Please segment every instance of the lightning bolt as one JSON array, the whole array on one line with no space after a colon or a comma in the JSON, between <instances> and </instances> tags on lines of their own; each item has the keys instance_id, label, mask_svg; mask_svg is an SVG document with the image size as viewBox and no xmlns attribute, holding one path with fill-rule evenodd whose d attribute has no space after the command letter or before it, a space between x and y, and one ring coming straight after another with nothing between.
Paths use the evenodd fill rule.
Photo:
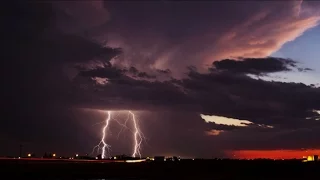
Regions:
<instances>
[{"instance_id":1,"label":"lightning bolt","mask_svg":"<svg viewBox=\"0 0 320 180\"><path fill-rule=\"evenodd\" d=\"M140 154L141 144L144 137L140 130L140 128L138 126L137 119L136 121L135 114L130 111L128 112L131 114L133 123L134 125L134 130L135 128L134 135L134 145L132 157L136 157L138 154L141 159L141 152Z\"/></svg>"},{"instance_id":2,"label":"lightning bolt","mask_svg":"<svg viewBox=\"0 0 320 180\"><path fill-rule=\"evenodd\" d=\"M96 148L98 153L100 149L102 150L102 154L101 155L102 159L104 159L107 157L106 154L107 151L109 155L110 149L111 146L106 143L106 137L107 131L109 124L109 123L111 119L111 113L112 112L108 111L107 112L108 115L106 121L105 119L105 124L102 130L102 136L101 140L98 145L95 146L93 150L93 153ZM100 147L102 143L102 145L104 146Z\"/></svg>"},{"instance_id":3,"label":"lightning bolt","mask_svg":"<svg viewBox=\"0 0 320 180\"><path fill-rule=\"evenodd\" d=\"M112 117L111 116L111 111L107 111L108 117L107 115L107 119L103 122L99 123L96 124L99 124L104 123L105 124L102 129L102 136L101 140L98 145L97 145L93 148L92 155L96 149L98 154L101 149L101 156L104 160L107 156L107 152L109 156L111 150L110 148L111 146L106 143L106 135L108 131L109 121L113 120L119 124L122 127L119 132L117 138L118 139L123 129L127 129L131 130L128 128L127 123L130 119L131 120L133 124L133 130L130 131L133 133L133 138L134 142L133 149L132 157L137 157L138 155L141 159L141 145L145 137L141 131L138 122L135 115L132 111L128 111L128 115L124 123L119 122L118 118Z\"/></svg>"},{"instance_id":4,"label":"lightning bolt","mask_svg":"<svg viewBox=\"0 0 320 180\"><path fill-rule=\"evenodd\" d=\"M119 122L118 119L114 118L113 119L122 127L119 132L117 136L117 139L119 139L120 135L123 131L124 129L128 129L131 130L127 127L127 123L130 119L130 115L128 112L128 115L124 123Z\"/></svg>"}]
</instances>

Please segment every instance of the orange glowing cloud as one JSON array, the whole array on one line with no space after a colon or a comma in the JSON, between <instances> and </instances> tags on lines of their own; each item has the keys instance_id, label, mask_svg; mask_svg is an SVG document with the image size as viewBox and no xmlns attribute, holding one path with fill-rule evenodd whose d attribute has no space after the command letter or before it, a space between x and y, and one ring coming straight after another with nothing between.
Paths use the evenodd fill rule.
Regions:
<instances>
[{"instance_id":1,"label":"orange glowing cloud","mask_svg":"<svg viewBox=\"0 0 320 180\"><path fill-rule=\"evenodd\" d=\"M274 10L268 9L265 10L243 23L238 25L223 35L217 43L219 47L213 55L208 57L207 61L217 60L226 58L243 57L263 57L268 56L277 50L281 48L283 44L294 40L305 32L305 31L318 25L320 18L319 14L315 14L305 13L306 9L301 12L301 3L292 2L291 10L286 12L283 16L274 17Z\"/></svg>"},{"instance_id":2,"label":"orange glowing cloud","mask_svg":"<svg viewBox=\"0 0 320 180\"><path fill-rule=\"evenodd\" d=\"M306 149L304 150L242 150L228 151L227 154L231 157L242 159L255 159L259 158L276 159L287 159L302 158L303 156L314 155L320 155L320 149Z\"/></svg>"},{"instance_id":3,"label":"orange glowing cloud","mask_svg":"<svg viewBox=\"0 0 320 180\"><path fill-rule=\"evenodd\" d=\"M205 135L213 136L217 136L224 132L223 130L212 130L204 132L207 134Z\"/></svg>"},{"instance_id":4,"label":"orange glowing cloud","mask_svg":"<svg viewBox=\"0 0 320 180\"><path fill-rule=\"evenodd\" d=\"M234 126L245 127L249 125L254 125L254 124L254 123L250 121L246 120L242 120L231 118L221 116L209 115L200 114L201 118L207 123L214 122L212 123L223 125ZM269 128L273 128L273 126L262 124L255 124L256 125L261 126L259 127Z\"/></svg>"}]
</instances>

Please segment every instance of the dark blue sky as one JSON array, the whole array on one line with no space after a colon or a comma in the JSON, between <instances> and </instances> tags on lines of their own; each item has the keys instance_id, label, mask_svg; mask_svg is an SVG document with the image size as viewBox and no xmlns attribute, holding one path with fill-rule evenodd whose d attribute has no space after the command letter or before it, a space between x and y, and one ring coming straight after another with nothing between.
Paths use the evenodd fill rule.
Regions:
<instances>
[{"instance_id":1,"label":"dark blue sky","mask_svg":"<svg viewBox=\"0 0 320 180\"><path fill-rule=\"evenodd\" d=\"M320 27L318 26L307 31L301 36L297 38L293 41L286 43L283 47L273 54L275 56L294 59L300 62L303 66L308 67L313 69L314 71L309 72L305 73L292 73L289 75L282 75L288 78L287 80L290 81L301 82L309 84L320 84L320 51L318 50L320 47Z\"/></svg>"}]
</instances>

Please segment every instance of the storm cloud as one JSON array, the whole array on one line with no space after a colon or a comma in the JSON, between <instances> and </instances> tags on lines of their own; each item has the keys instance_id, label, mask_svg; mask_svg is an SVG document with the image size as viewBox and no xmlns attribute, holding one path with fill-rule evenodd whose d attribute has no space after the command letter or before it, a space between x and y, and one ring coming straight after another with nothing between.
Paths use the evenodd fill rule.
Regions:
<instances>
[{"instance_id":1,"label":"storm cloud","mask_svg":"<svg viewBox=\"0 0 320 180\"><path fill-rule=\"evenodd\" d=\"M320 88L299 83L291 83L267 81L258 78L254 79L246 74L263 75L276 72L285 72L295 68L302 68L296 60L268 56L287 42L293 40L307 30L317 25L319 20L319 3L306 1L256 2L166 2L110 2L97 1L84 3L11 3L8 7L11 11L6 14L5 37L2 42L8 49L4 54L6 58L6 65L1 67L4 90L2 94L3 115L9 118L3 120L1 127L1 141L14 149L22 142L30 142L30 147L42 152L55 147L63 147L60 153L71 153L75 151L89 152L99 137L99 126L90 126L105 119L105 114L98 114L93 110L132 110L137 112L143 131L148 138L148 143L144 147L143 153L147 155L164 154L176 154L208 157L224 155L225 150L247 149L314 148L320 148L317 141L320 136L319 132ZM246 126L238 126L208 122L201 118L201 114L206 115L248 120L253 123ZM115 152L126 152L128 148L118 147ZM90 113L82 109L92 109ZM117 141L113 135L112 143Z\"/></svg>"},{"instance_id":2,"label":"storm cloud","mask_svg":"<svg viewBox=\"0 0 320 180\"><path fill-rule=\"evenodd\" d=\"M289 71L293 69L292 68L296 66L296 62L292 60L288 59L269 57L267 58L248 58L237 60L227 59L213 62L214 69L211 69L213 72L216 68L218 70L224 70L236 73L243 73L259 75L270 73L285 71Z\"/></svg>"},{"instance_id":3,"label":"storm cloud","mask_svg":"<svg viewBox=\"0 0 320 180\"><path fill-rule=\"evenodd\" d=\"M200 116L200 114L220 116L236 119L245 119L251 122L246 126L240 126L217 124L213 122L209 122L205 123L205 119L197 118L199 122L194 124L194 129L200 129L210 135L210 132L221 131L212 138L218 141L224 139L225 142L221 144L222 147L231 148L234 141L233 136L238 136L237 139L246 143L236 147L251 148L255 145L261 147L250 136L243 136L244 139L240 140L240 133L260 133L262 139L267 139L271 137L281 137L287 134L307 131L314 132L320 127L318 119L319 115L314 109L320 109L319 103L320 101L320 89L302 84L277 82L271 82L254 79L239 72L236 73L227 71L209 71L206 73L201 73L196 71L191 68L187 78L162 82L156 81L135 80L127 77L120 80L114 80L105 85L97 87L97 97L111 98L118 98L117 108L122 109L129 109L133 107L142 110L148 110L154 112L170 112L177 115L186 111L194 114ZM280 143L278 139L274 138L275 144L271 140L267 146L273 146L273 148L297 148L291 142L287 144L284 142ZM99 105L101 109L107 109L113 106L108 103L104 103L100 99L96 99L94 104ZM300 140L309 142L308 147L316 147L317 145L307 140L309 136L302 136ZM279 71L279 66L273 66L274 69L266 67L269 72ZM181 128L174 133L187 133ZM173 121L174 124L177 119L165 119L161 121ZM294 61L290 61L286 66L290 67ZM254 63L249 69L256 67ZM181 121L182 127L186 125ZM258 63L261 59L256 59ZM92 106L87 103L87 107ZM283 70L288 69L285 66Z\"/></svg>"},{"instance_id":4,"label":"storm cloud","mask_svg":"<svg viewBox=\"0 0 320 180\"><path fill-rule=\"evenodd\" d=\"M229 58L245 57L254 58L258 58L268 56L280 48L285 43L294 39L310 28L315 27L319 21L318 3L295 1L280 1L274 2L268 1L260 2L252 1L228 3L229 2L169 2L154 2L142 3L106 2L105 6L113 16L105 26L105 29L101 28L100 31L93 31L93 36L101 42L105 42L112 47L120 47L124 49L124 52L115 63L127 66L134 66L138 68L151 71L155 69L174 69L173 75L181 77L187 66L194 65L205 71L207 66L213 61Z\"/></svg>"}]
</instances>

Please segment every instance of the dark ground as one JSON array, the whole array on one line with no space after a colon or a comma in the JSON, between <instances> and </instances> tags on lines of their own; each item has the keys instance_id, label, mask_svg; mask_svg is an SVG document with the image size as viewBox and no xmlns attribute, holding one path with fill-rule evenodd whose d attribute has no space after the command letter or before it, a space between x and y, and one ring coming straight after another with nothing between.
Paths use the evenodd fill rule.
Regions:
<instances>
[{"instance_id":1,"label":"dark ground","mask_svg":"<svg viewBox=\"0 0 320 180\"><path fill-rule=\"evenodd\" d=\"M128 179L191 179L196 180L200 179L227 180L236 179L273 180L277 179L281 180L288 179L319 179L320 166L320 162L311 162L303 163L299 161L262 161L218 160L199 160L189 161L167 162L154 162L132 163L119 163L83 162L35 161L23 161L17 160L0 160L0 179L30 179L28 178L37 179L97 179L105 178Z\"/></svg>"}]
</instances>

